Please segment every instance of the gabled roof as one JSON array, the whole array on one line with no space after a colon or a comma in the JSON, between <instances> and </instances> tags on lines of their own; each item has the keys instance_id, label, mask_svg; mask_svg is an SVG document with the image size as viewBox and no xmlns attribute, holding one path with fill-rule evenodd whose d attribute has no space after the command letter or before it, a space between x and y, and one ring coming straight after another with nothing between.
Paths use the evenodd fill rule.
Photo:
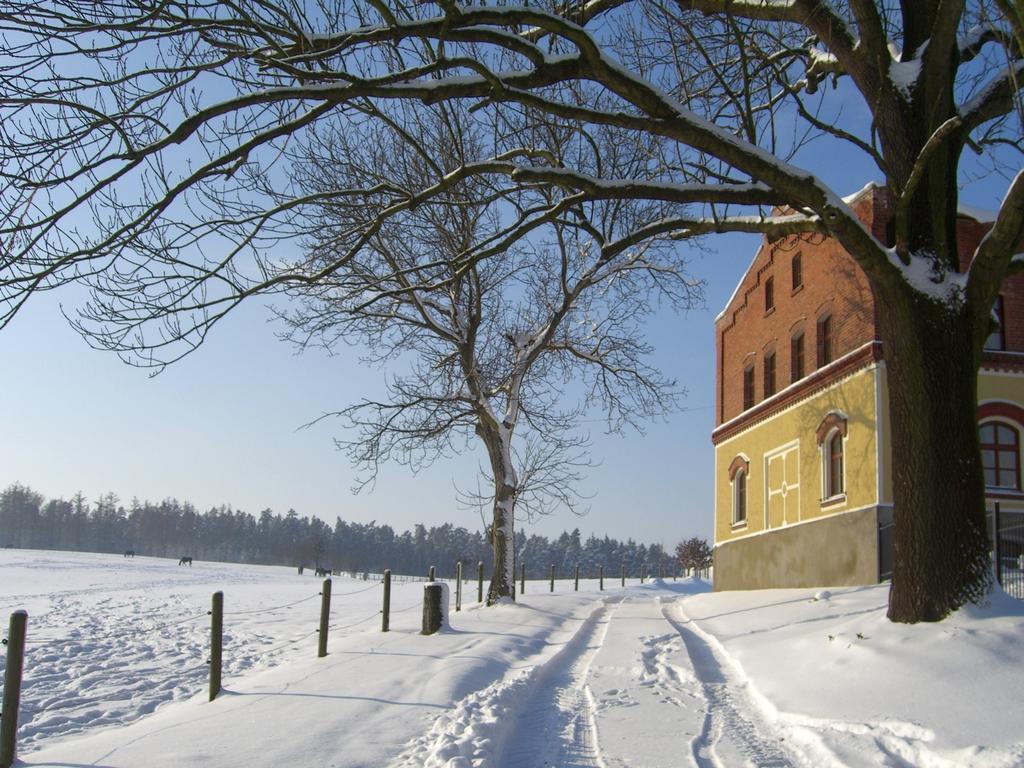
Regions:
<instances>
[{"instance_id":1,"label":"gabled roof","mask_svg":"<svg viewBox=\"0 0 1024 768\"><path fill-rule=\"evenodd\" d=\"M980 223L991 223L995 221L998 212L958 202L957 212L959 216L970 218ZM716 315L714 322L716 323L723 318L736 298L740 288L745 282L763 247L763 243L755 253L751 261L722 310ZM883 189L885 185L881 182L872 180L857 191L842 198L843 202L851 206L876 189Z\"/></svg>"}]
</instances>

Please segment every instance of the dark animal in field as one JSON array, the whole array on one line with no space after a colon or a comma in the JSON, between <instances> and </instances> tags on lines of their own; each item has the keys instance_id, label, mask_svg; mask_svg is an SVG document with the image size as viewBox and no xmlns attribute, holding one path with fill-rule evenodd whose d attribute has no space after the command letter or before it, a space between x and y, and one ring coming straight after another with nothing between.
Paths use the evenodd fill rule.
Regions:
<instances>
[{"instance_id":1,"label":"dark animal in field","mask_svg":"<svg viewBox=\"0 0 1024 768\"><path fill-rule=\"evenodd\" d=\"M126 550L124 553L124 557L127 558L134 558L135 554L135 550Z\"/></svg>"},{"instance_id":2,"label":"dark animal in field","mask_svg":"<svg viewBox=\"0 0 1024 768\"><path fill-rule=\"evenodd\" d=\"M319 566L315 568L315 575L319 577L320 576L328 576L332 574L330 568L324 567L319 567Z\"/></svg>"},{"instance_id":3,"label":"dark animal in field","mask_svg":"<svg viewBox=\"0 0 1024 768\"><path fill-rule=\"evenodd\" d=\"M193 562L193 557L184 557L184 556L179 559L178 566L185 565L192 566Z\"/></svg>"}]
</instances>

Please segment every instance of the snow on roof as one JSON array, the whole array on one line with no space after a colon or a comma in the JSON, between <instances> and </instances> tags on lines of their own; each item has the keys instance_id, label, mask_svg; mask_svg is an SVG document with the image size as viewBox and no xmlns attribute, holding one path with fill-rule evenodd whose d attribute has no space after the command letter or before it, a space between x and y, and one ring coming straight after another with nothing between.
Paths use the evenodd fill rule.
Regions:
<instances>
[{"instance_id":1,"label":"snow on roof","mask_svg":"<svg viewBox=\"0 0 1024 768\"><path fill-rule=\"evenodd\" d=\"M884 183L875 180L871 180L855 193L842 197L842 201L848 205L851 205L859 200L872 190L884 187Z\"/></svg>"},{"instance_id":2,"label":"snow on roof","mask_svg":"<svg viewBox=\"0 0 1024 768\"><path fill-rule=\"evenodd\" d=\"M957 209L957 214L971 218L980 223L991 223L995 221L998 212L992 210L974 206L960 202ZM871 180L860 189L852 194L842 197L842 201L847 205L852 205L874 190L883 188L885 183L875 180ZM759 247L746 271L738 282L732 294L722 309L715 317L715 323L722 319L736 298L740 288L744 283L760 252Z\"/></svg>"},{"instance_id":3,"label":"snow on roof","mask_svg":"<svg viewBox=\"0 0 1024 768\"><path fill-rule=\"evenodd\" d=\"M760 246L755 253L753 259L741 278L737 283L735 289L723 308L716 316L714 322L716 323L723 318L739 292L740 286L743 285L760 252L761 248ZM848 205L852 204L874 189L883 187L884 183L873 180L867 183L859 190L842 198L843 202Z\"/></svg>"},{"instance_id":4,"label":"snow on roof","mask_svg":"<svg viewBox=\"0 0 1024 768\"><path fill-rule=\"evenodd\" d=\"M744 283L755 263L762 247L759 246L740 280L737 283L730 297L721 311L715 317L714 322L717 323L726 313L736 297L740 288Z\"/></svg>"}]
</instances>

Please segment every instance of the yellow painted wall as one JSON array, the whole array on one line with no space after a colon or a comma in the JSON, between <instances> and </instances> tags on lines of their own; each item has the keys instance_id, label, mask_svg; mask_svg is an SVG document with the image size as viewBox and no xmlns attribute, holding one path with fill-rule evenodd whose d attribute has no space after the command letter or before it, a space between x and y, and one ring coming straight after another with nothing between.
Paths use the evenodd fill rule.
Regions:
<instances>
[{"instance_id":1,"label":"yellow painted wall","mask_svg":"<svg viewBox=\"0 0 1024 768\"><path fill-rule=\"evenodd\" d=\"M878 579L878 523L877 508L872 507L845 514L828 516L802 524L789 526L766 535L744 537L716 546L714 553L714 587L715 591L745 589L846 586L876 583Z\"/></svg>"},{"instance_id":2,"label":"yellow painted wall","mask_svg":"<svg viewBox=\"0 0 1024 768\"><path fill-rule=\"evenodd\" d=\"M989 400L1002 400L1016 403L1024 408L1024 375L1000 373L989 371L983 371L979 374L978 387L978 398L980 403Z\"/></svg>"},{"instance_id":3,"label":"yellow painted wall","mask_svg":"<svg viewBox=\"0 0 1024 768\"><path fill-rule=\"evenodd\" d=\"M878 468L876 445L876 366L872 365L740 433L716 446L715 541L719 543L798 523L878 504ZM846 499L838 503L822 506L822 460L815 433L823 418L832 410L846 415L848 431L844 446ZM732 489L728 475L728 466L741 453L750 461L747 491L747 521L746 526L732 527Z\"/></svg>"},{"instance_id":4,"label":"yellow painted wall","mask_svg":"<svg viewBox=\"0 0 1024 768\"><path fill-rule=\"evenodd\" d=\"M876 403L881 414L881 422L879 432L881 444L881 492L878 499L881 504L893 504L893 486L891 466L891 456L890 437L891 433L888 400L889 396L886 371L884 361L876 369L878 385Z\"/></svg>"}]
</instances>

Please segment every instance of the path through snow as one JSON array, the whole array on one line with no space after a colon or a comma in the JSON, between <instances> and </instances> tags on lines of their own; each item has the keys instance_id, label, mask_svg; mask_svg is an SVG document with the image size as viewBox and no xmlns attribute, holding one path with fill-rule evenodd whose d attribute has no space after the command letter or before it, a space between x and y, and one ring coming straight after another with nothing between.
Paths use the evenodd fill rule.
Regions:
<instances>
[{"instance_id":1,"label":"path through snow","mask_svg":"<svg viewBox=\"0 0 1024 768\"><path fill-rule=\"evenodd\" d=\"M692 742L692 753L695 764L703 768L718 768L724 766L755 765L767 768L788 768L799 763L790 757L784 743L786 739L766 722L749 696L746 680L736 673L720 648L686 616L681 606L670 604L662 609L663 615L683 640L706 703L705 718L699 737Z\"/></svg>"},{"instance_id":2,"label":"path through snow","mask_svg":"<svg viewBox=\"0 0 1024 768\"><path fill-rule=\"evenodd\" d=\"M428 733L412 742L393 765L397 768L541 768L658 768L683 765L712 768L752 765L786 768L807 762L792 754L783 736L762 716L746 690L746 682L670 598L663 602L663 596L631 595L606 598L557 653L457 702L454 708L437 719Z\"/></svg>"}]
</instances>

